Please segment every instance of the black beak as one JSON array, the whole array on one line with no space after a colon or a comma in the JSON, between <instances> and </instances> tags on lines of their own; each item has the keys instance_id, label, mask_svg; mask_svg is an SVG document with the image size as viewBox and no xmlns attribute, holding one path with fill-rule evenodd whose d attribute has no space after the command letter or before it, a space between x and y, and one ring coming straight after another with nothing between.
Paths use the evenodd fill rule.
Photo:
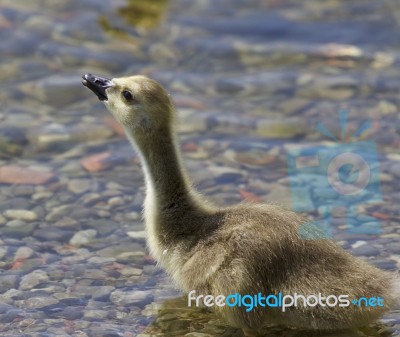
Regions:
<instances>
[{"instance_id":1,"label":"black beak","mask_svg":"<svg viewBox=\"0 0 400 337\"><path fill-rule=\"evenodd\" d=\"M91 74L86 74L82 76L82 84L88 88L92 91L98 96L99 100L104 101L108 99L106 93L106 89L112 86L113 86L113 84L111 80L106 78L99 77Z\"/></svg>"}]
</instances>

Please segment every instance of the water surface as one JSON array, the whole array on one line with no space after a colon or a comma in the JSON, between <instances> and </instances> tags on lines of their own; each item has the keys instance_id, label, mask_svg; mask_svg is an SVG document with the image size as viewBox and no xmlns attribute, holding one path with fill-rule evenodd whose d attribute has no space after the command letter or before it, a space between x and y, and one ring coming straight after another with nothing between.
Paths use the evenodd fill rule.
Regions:
<instances>
[{"instance_id":1,"label":"water surface","mask_svg":"<svg viewBox=\"0 0 400 337\"><path fill-rule=\"evenodd\" d=\"M226 205L244 201L273 201L291 205L293 191L288 174L288 155L324 146L341 146L360 141L370 141L377 145L374 164L379 164L379 197L372 200L367 192L350 216L343 208L335 209L331 223L332 235L344 248L384 269L400 269L399 189L400 183L399 93L400 83L399 51L400 31L400 4L396 1L351 0L345 1L222 0L217 2L194 0L123 1L3 0L0 5L0 214L0 328L3 336L240 336L240 332L226 326L208 311L189 309L146 251L140 211L144 195L143 178L137 157L119 128L99 101L79 83L81 75L87 72L112 77L141 73L150 76L164 84L175 99L180 119L180 135L185 162L196 186L216 203ZM342 336L381 336L400 336L400 311L393 310L369 331L343 332ZM320 201L321 187L315 179L312 184L300 184L311 216L319 220L333 201ZM308 336L312 333L270 328L269 336ZM366 232L358 227L360 223L374 224L379 221L379 231ZM339 115L342 110L347 111L346 129L342 138ZM337 141L317 130L319 122L335 136ZM372 123L359 136L353 135L367 120Z\"/></svg>"}]
</instances>

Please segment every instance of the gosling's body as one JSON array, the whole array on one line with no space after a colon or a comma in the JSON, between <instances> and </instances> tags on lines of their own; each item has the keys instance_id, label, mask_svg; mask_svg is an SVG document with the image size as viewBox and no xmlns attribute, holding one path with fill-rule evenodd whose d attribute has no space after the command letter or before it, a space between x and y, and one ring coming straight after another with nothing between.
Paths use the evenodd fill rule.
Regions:
<instances>
[{"instance_id":1,"label":"gosling's body","mask_svg":"<svg viewBox=\"0 0 400 337\"><path fill-rule=\"evenodd\" d=\"M293 212L276 205L256 204L243 204L226 208L220 208L208 205L199 194L193 190L182 167L175 132L175 110L169 96L158 83L142 76L113 79L102 92L96 92L90 84L96 81L86 74L83 83L95 92L125 129L127 136L140 154L146 182L146 196L144 212L149 248L156 260L182 289L188 292L196 289L196 294L225 295L234 293L247 294L278 294L325 295L349 295L349 300L364 297L379 297L383 299L384 306L368 307L349 306L321 307L323 306L288 308L285 313L279 308L266 308L258 307L246 314L245 307L215 307L230 325L242 328L247 335L269 323L275 323L307 329L344 329L368 325L392 305L396 299L397 283L392 274L378 269L350 255L332 241L323 238L306 240L299 237L299 226L307 222L304 218ZM308 230L318 236L318 231L310 226Z\"/></svg>"}]
</instances>

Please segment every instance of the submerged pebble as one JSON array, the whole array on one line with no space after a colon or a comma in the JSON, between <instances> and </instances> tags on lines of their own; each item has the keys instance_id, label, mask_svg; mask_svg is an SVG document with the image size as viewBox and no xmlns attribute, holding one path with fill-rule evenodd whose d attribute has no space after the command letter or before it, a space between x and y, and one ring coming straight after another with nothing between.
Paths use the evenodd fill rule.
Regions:
<instances>
[{"instance_id":1,"label":"submerged pebble","mask_svg":"<svg viewBox=\"0 0 400 337\"><path fill-rule=\"evenodd\" d=\"M71 239L70 240L70 244L73 245L83 245L88 243L94 238L95 238L97 233L96 230L92 229L87 229L89 230L78 231L80 232L75 233Z\"/></svg>"},{"instance_id":2,"label":"submerged pebble","mask_svg":"<svg viewBox=\"0 0 400 337\"><path fill-rule=\"evenodd\" d=\"M31 211L26 210L10 209L11 210L6 210L3 214L6 218L13 219L29 221L32 221L37 220L38 217L36 213Z\"/></svg>"},{"instance_id":3,"label":"submerged pebble","mask_svg":"<svg viewBox=\"0 0 400 337\"><path fill-rule=\"evenodd\" d=\"M21 278L20 287L21 290L26 290L31 289L43 282L47 282L49 280L48 276L46 272L42 270L36 270L26 275L25 275Z\"/></svg>"}]
</instances>

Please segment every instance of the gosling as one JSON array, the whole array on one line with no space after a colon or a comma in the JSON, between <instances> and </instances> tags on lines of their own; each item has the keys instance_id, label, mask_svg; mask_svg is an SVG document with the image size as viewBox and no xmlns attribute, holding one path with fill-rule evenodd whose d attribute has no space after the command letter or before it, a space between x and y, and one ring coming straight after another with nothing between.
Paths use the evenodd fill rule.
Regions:
<instances>
[{"instance_id":1,"label":"gosling","mask_svg":"<svg viewBox=\"0 0 400 337\"><path fill-rule=\"evenodd\" d=\"M181 289L187 292L195 291L197 295L227 296L231 294L288 294L334 296L348 295L350 306L331 306L325 305L307 306L301 301L297 307L287 307L284 313L280 307L257 306L248 313L245 306L215 306L216 310L230 325L242 329L246 336L257 336L262 327L269 324L279 324L304 329L352 329L370 324L395 303L399 293L398 279L391 273L380 270L349 254L336 244L325 238L303 217L280 206L268 204L244 204L223 208L211 206L192 188L182 164L175 128L176 124L176 111L170 96L162 86L154 80L141 76L108 79L86 74L81 82L94 92L124 129L129 140L138 151L145 177L146 191L144 214L149 249L159 265L163 267ZM352 305L351 300L361 298L380 297L382 306ZM313 235L316 239L304 240L299 234L300 226Z\"/></svg>"}]
</instances>

